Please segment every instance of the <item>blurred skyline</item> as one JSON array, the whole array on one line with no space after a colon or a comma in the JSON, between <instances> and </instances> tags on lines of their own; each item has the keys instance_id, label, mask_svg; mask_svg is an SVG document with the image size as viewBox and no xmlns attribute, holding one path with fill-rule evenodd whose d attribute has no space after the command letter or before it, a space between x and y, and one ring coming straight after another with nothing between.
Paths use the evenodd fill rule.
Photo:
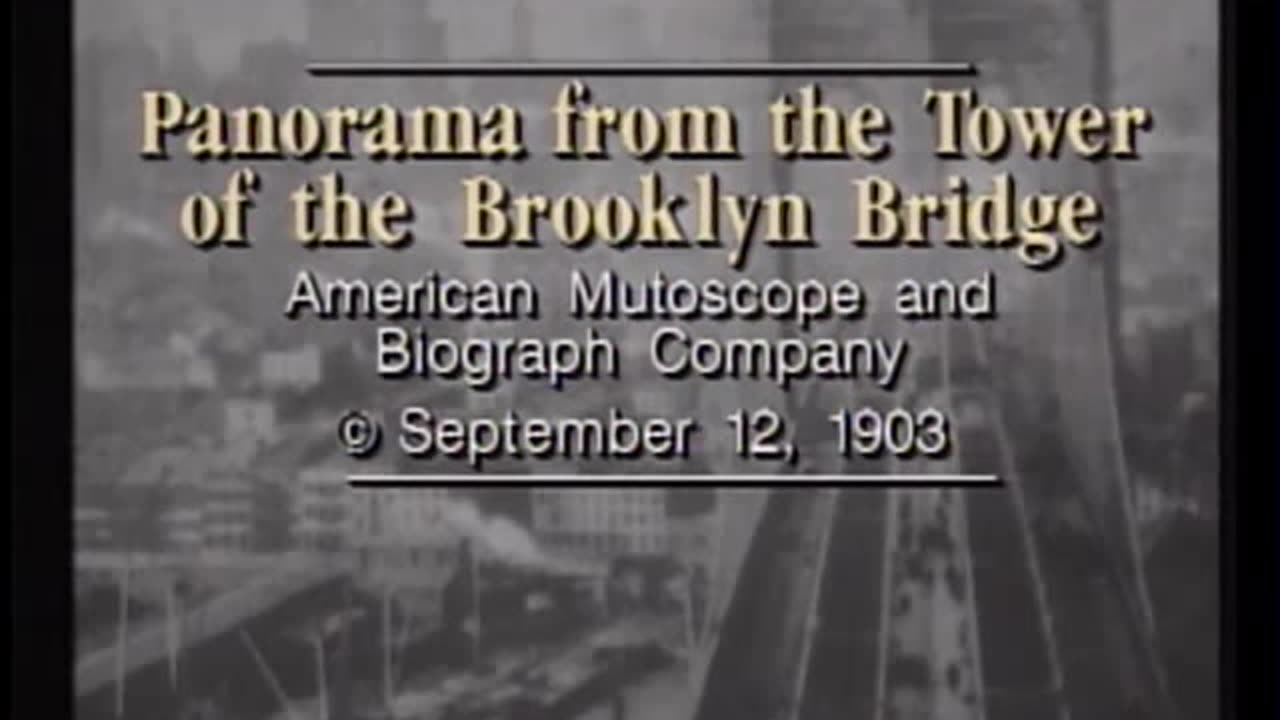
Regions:
<instances>
[{"instance_id":1,"label":"blurred skyline","mask_svg":"<svg viewBox=\"0 0 1280 720\"><path fill-rule=\"evenodd\" d=\"M91 38L116 36L132 32L135 27L156 51L166 54L175 41L192 42L196 56L208 71L225 72L237 68L242 45L281 39L293 43L303 43L306 35L304 20L305 0L223 0L217 4L194 0L173 0L160 10L145 0L111 0L97 3L78 2L76 6L75 33L78 45Z\"/></svg>"},{"instance_id":2,"label":"blurred skyline","mask_svg":"<svg viewBox=\"0 0 1280 720\"><path fill-rule=\"evenodd\" d=\"M211 72L227 71L237 67L241 46L278 39L297 44L306 44L306 0L223 0L215 4L194 0L172 0L160 11L147 0L113 0L91 2L77 2L75 26L78 44L90 38L129 32L136 27L156 50L164 53L177 40L193 42L196 56ZM1119 93L1135 93L1135 99L1145 102L1154 96L1201 86L1201 80L1217 78L1216 26L1217 6L1192 1L1134 0L1112 4L1113 34L1124 39L1128 46L1146 48L1146 52L1119 53L1116 58L1116 83ZM1157 73L1154 68L1167 64L1178 54L1191 66L1191 73ZM486 13L471 13L461 2L456 10L468 15L500 15L517 1L511 0L490 4ZM433 0L374 0L375 4L419 3L428 12L444 4ZM622 15L635 9L617 6L614 10ZM1186 102L1194 102L1193 97L1181 92Z\"/></svg>"}]
</instances>

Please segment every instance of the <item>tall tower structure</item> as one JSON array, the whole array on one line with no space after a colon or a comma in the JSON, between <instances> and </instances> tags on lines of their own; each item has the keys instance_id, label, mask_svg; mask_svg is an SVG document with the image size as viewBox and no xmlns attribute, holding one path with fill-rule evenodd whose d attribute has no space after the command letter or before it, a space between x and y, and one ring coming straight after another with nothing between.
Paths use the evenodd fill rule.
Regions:
<instances>
[{"instance_id":1,"label":"tall tower structure","mask_svg":"<svg viewBox=\"0 0 1280 720\"><path fill-rule=\"evenodd\" d=\"M917 348L933 346L943 359L944 403L976 402L979 421L959 441L961 456L940 471L997 473L1008 487L990 491L893 491L886 509L878 672L874 718L920 717L935 720L1000 720L1024 717L1124 716L1144 710L1171 718L1153 648L1141 565L1136 554L1125 465L1119 442L1103 272L1090 258L1074 258L1075 263L1036 289L1038 304L1050 303L1051 323L1028 323L1014 342L1024 348L1054 347L1048 386L1055 388L1067 458L1052 478L1035 477L1035 484L1056 482L1086 508L1085 547L1098 540L1109 563L1088 561L1096 572L1083 594L1072 594L1082 583L1065 564L1079 549L1059 544L1041 554L1031 517L1055 510L1053 499L1023 480L1017 448L1001 418L1005 403L990 381L991 352L984 335L969 327L915 338ZM868 20L864 5L856 22L842 23L847 7L822 7L815 1L774 5L772 57L779 60L858 59L856 47L876 58L903 57L902 38L915 38L918 56L982 62L984 83L993 81L1019 103L1063 104L1085 101L1093 90L1088 71L1067 77L1045 97L1045 67L1060 77L1069 48L1087 45L1092 28L1080 10L1045 6L983 7L980 15L957 3L917 3L898 10L892 49L860 42L859 27L882 27L887 23ZM790 579L788 552L765 548L760 536L784 543L770 530L787 503L770 498L742 573L745 580L770 574ZM1092 166L1077 163L1060 165L1051 183L1096 188ZM735 706L732 691L700 704L700 719L713 720ZM806 624L780 619L762 631L783 639ZM964 270L925 261L904 269L950 276ZM721 661L732 664L750 642L715 656L710 683ZM1114 664L1062 663L1063 657L1099 657L1099 651ZM1083 639L1100 634L1118 641L1105 648L1086 648ZM937 166L923 176L903 178L937 188ZM769 673L756 668L738 683L766 682ZM829 566L821 583L832 584L845 567ZM775 185L790 186L797 171L775 174ZM795 265L785 261L777 267L784 276L798 274ZM831 620L820 612L807 620L820 628ZM1008 621L979 626L980 613ZM726 616L752 600L735 598ZM919 115L918 94L907 114ZM811 716L783 710L777 717ZM782 689L788 708L796 695ZM1054 337L1030 337L1049 328ZM999 660L988 674L987 658ZM899 81L877 79L888 87Z\"/></svg>"},{"instance_id":2,"label":"tall tower structure","mask_svg":"<svg viewBox=\"0 0 1280 720\"><path fill-rule=\"evenodd\" d=\"M1082 508L1076 530L1050 537L1036 523L1037 542L1030 543L1030 561L1044 570L1039 587L1051 612L1049 635L1061 641L1064 701L1074 715L1132 714L1138 706L1161 717L1171 717L1159 661L1154 651L1152 615L1134 524L1132 491L1121 437L1116 388L1118 257L1114 247L1121 240L1112 231L1099 255L1076 254L1030 289L1023 302L1048 314L1043 321L1011 326L1013 345L1021 349L1053 348L1041 357L1050 377L1044 379L1059 413L1052 421L1061 440L1062 462L1023 483L1016 452L1008 464L1009 480L1025 487L1027 504L1038 518L1058 518L1074 507ZM1019 105L1041 104L1051 106L1109 102L1107 94L1098 92L1112 81L1109 63L1110 29L1104 15L1110 11L1110 2L1086 2L1079 4L985 2L980 11L960 3L928 2L931 51L936 59L982 59L982 83ZM1046 187L1080 189L1101 197L1109 210L1117 206L1113 178L1098 164L1066 159L1037 166L1038 180ZM1077 646L1091 633L1108 633L1124 640L1102 650L1112 665L1065 660L1089 655L1089 649ZM1081 572L1093 574L1093 590L1080 596ZM1009 398L995 397L1009 411ZM1005 448L1021 446L1006 437ZM1091 547L1089 556L1076 551Z\"/></svg>"}]
</instances>

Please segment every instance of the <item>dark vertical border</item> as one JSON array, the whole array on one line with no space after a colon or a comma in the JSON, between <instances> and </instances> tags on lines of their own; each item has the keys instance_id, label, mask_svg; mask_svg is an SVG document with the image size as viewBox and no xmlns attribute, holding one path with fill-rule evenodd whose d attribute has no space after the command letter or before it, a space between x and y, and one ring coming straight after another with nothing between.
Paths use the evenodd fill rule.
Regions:
<instances>
[{"instance_id":1,"label":"dark vertical border","mask_svg":"<svg viewBox=\"0 0 1280 720\"><path fill-rule=\"evenodd\" d=\"M1220 634L1219 691L1221 695L1221 715L1223 720L1236 719L1239 706L1235 668L1238 656L1236 614L1227 610L1236 606L1237 567L1235 555L1237 528L1235 520L1237 475L1238 395L1236 387L1238 299L1235 290L1238 271L1237 244L1238 232L1235 218L1237 158L1228 128L1234 128L1238 114L1235 103L1237 54L1235 50L1237 35L1236 0L1221 0L1219 24L1219 90L1220 112L1219 128L1220 258L1220 315L1219 404L1220 504L1219 510Z\"/></svg>"},{"instance_id":2,"label":"dark vertical border","mask_svg":"<svg viewBox=\"0 0 1280 720\"><path fill-rule=\"evenodd\" d=\"M1277 190L1277 90L1277 19L1275 2L1222 1L1222 112L1221 149L1222 275L1222 499L1223 643L1222 686L1224 718L1277 717L1277 611L1277 543L1278 476L1277 391L1277 288L1280 194Z\"/></svg>"},{"instance_id":3,"label":"dark vertical border","mask_svg":"<svg viewBox=\"0 0 1280 720\"><path fill-rule=\"evenodd\" d=\"M14 598L11 668L14 692L9 717L72 718L71 490L72 486L71 366L72 158L71 143L71 0L12 3L13 156L17 164L11 168L11 234L9 238L12 292L11 350L13 403L10 414L13 449L10 474L11 593Z\"/></svg>"}]
</instances>

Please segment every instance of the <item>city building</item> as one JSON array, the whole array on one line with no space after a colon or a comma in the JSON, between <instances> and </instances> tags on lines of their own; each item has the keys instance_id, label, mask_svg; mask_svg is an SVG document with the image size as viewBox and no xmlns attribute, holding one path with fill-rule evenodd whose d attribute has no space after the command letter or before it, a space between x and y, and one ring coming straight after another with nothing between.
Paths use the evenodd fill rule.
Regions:
<instances>
[{"instance_id":1,"label":"city building","mask_svg":"<svg viewBox=\"0 0 1280 720\"><path fill-rule=\"evenodd\" d=\"M87 350L77 360L77 375L81 386L89 390L103 391L120 390L182 390L187 389L208 390L217 386L217 376L211 364L205 358L189 357L166 350L154 350L143 352L131 352L122 358L112 359L102 354Z\"/></svg>"},{"instance_id":2,"label":"city building","mask_svg":"<svg viewBox=\"0 0 1280 720\"><path fill-rule=\"evenodd\" d=\"M166 550L183 556L198 556L204 549L204 495L197 486L185 486L177 489L170 498L169 506L163 511L160 520Z\"/></svg>"},{"instance_id":3,"label":"city building","mask_svg":"<svg viewBox=\"0 0 1280 720\"><path fill-rule=\"evenodd\" d=\"M264 447L279 440L275 404L268 400L238 398L229 400L224 404L224 440L227 458L231 462L245 463Z\"/></svg>"},{"instance_id":4,"label":"city building","mask_svg":"<svg viewBox=\"0 0 1280 720\"><path fill-rule=\"evenodd\" d=\"M204 486L201 518L202 548L206 554L238 554L255 551L255 489L252 481L237 477L216 480Z\"/></svg>"},{"instance_id":5,"label":"city building","mask_svg":"<svg viewBox=\"0 0 1280 720\"><path fill-rule=\"evenodd\" d=\"M715 512L681 517L673 517L669 519L671 552L681 566L692 571L699 571L709 574L714 566L715 539L718 518Z\"/></svg>"},{"instance_id":6,"label":"city building","mask_svg":"<svg viewBox=\"0 0 1280 720\"><path fill-rule=\"evenodd\" d=\"M670 526L668 521L665 490L652 488L622 489L536 489L532 490L533 532L539 542L558 553L587 560L599 561L621 556L655 556L669 554L671 550Z\"/></svg>"},{"instance_id":7,"label":"city building","mask_svg":"<svg viewBox=\"0 0 1280 720\"><path fill-rule=\"evenodd\" d=\"M255 485L253 481L239 475L229 474L216 467L206 467L204 476L194 478L184 478L163 488L164 498L156 501L161 509L157 519L162 540L156 550L192 557L202 555L225 556L241 555L257 551L257 517L259 510Z\"/></svg>"},{"instance_id":8,"label":"city building","mask_svg":"<svg viewBox=\"0 0 1280 720\"><path fill-rule=\"evenodd\" d=\"M360 567L369 582L376 585L409 586L435 586L452 570L459 538L457 531L448 525L445 518L446 504L450 502L450 490L446 488L423 488L410 490L352 490L352 543L360 555Z\"/></svg>"},{"instance_id":9,"label":"city building","mask_svg":"<svg viewBox=\"0 0 1280 720\"><path fill-rule=\"evenodd\" d=\"M73 509L74 546L77 551L93 551L111 549L115 538L114 516L116 483L97 481L78 481L75 490L75 505Z\"/></svg>"},{"instance_id":10,"label":"city building","mask_svg":"<svg viewBox=\"0 0 1280 720\"><path fill-rule=\"evenodd\" d=\"M108 509L100 507L75 507L73 516L75 539L75 548L80 551L105 550L111 547L113 538L112 517Z\"/></svg>"},{"instance_id":11,"label":"city building","mask_svg":"<svg viewBox=\"0 0 1280 720\"><path fill-rule=\"evenodd\" d=\"M341 470L336 467L320 467L303 470L299 475L294 493L293 512L293 536L295 544L299 549L319 554L339 554L347 547L353 531L353 495Z\"/></svg>"},{"instance_id":12,"label":"city building","mask_svg":"<svg viewBox=\"0 0 1280 720\"><path fill-rule=\"evenodd\" d=\"M451 491L445 488L422 488L409 490L351 490L351 534L349 542L356 555L357 582L368 590L395 600L399 608L431 626L440 621L443 605L443 594L457 567L461 535L445 519Z\"/></svg>"}]
</instances>

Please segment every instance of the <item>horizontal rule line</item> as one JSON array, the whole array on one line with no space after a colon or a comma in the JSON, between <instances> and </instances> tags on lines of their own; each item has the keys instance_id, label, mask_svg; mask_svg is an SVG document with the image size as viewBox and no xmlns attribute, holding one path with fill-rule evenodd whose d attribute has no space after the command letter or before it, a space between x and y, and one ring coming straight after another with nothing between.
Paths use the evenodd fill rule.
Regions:
<instances>
[{"instance_id":1,"label":"horizontal rule line","mask_svg":"<svg viewBox=\"0 0 1280 720\"><path fill-rule=\"evenodd\" d=\"M354 488L402 488L453 485L495 484L533 486L625 486L644 485L761 486L806 485L900 487L996 486L1001 484L1000 477L990 474L681 474L355 474L347 476L348 484Z\"/></svg>"},{"instance_id":2,"label":"horizontal rule line","mask_svg":"<svg viewBox=\"0 0 1280 720\"><path fill-rule=\"evenodd\" d=\"M305 69L313 76L507 76L626 76L641 77L812 76L971 76L977 74L977 66L964 62L887 61L879 62L514 62L405 62L383 61L310 62Z\"/></svg>"}]
</instances>

